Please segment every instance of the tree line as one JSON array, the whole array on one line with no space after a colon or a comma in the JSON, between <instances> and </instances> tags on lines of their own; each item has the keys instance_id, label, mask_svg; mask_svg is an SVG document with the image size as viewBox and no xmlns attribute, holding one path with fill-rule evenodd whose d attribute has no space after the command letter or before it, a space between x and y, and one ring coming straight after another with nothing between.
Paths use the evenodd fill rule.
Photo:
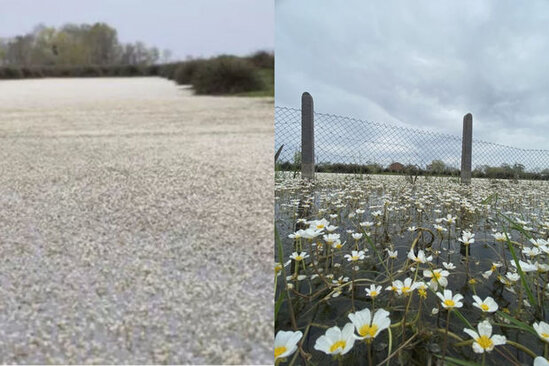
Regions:
<instances>
[{"instance_id":1,"label":"tree line","mask_svg":"<svg viewBox=\"0 0 549 366\"><path fill-rule=\"evenodd\" d=\"M170 50L164 50L161 55L159 50L155 47L147 47L143 42L127 43L121 43L118 39L117 30L105 23L97 23L93 24L66 24L58 28L41 25L36 26L31 32L11 38L0 38L0 66L34 67L73 66L81 66L94 65L99 66L122 65L148 65L156 63L163 57L165 62L170 56Z\"/></svg>"},{"instance_id":2,"label":"tree line","mask_svg":"<svg viewBox=\"0 0 549 366\"><path fill-rule=\"evenodd\" d=\"M460 170L456 168L446 165L442 160L434 160L424 168L411 164L405 165L395 162L385 166L378 163L354 164L323 162L315 165L315 172L323 173L376 174L395 174L425 176L460 176ZM538 172L532 172L526 171L524 165L520 163L516 163L512 165L504 163L500 166L479 165L472 172L472 177L477 178L506 179L520 179L543 180L549 180L549 167ZM293 162L287 161L277 162L276 167L278 170L298 172L301 168L300 154L296 152Z\"/></svg>"}]
</instances>

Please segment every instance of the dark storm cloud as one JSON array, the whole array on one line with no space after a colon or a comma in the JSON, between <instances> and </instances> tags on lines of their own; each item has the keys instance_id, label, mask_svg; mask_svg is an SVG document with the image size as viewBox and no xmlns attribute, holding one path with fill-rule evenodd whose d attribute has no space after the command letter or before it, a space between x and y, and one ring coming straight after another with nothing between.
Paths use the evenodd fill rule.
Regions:
<instances>
[{"instance_id":1,"label":"dark storm cloud","mask_svg":"<svg viewBox=\"0 0 549 366\"><path fill-rule=\"evenodd\" d=\"M323 112L409 126L460 135L462 116L469 111L474 115L474 138L525 148L549 149L549 72L545 72L549 58L549 1L518 2L514 1L345 1L283 1L276 1L276 105L298 107L302 91L309 91L315 99L316 110Z\"/></svg>"}]
</instances>

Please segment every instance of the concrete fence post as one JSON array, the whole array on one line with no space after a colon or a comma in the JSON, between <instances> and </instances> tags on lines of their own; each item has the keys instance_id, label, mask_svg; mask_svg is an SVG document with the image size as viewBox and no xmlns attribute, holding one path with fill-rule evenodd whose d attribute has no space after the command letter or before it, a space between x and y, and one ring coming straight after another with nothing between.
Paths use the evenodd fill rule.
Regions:
<instances>
[{"instance_id":1,"label":"concrete fence post","mask_svg":"<svg viewBox=\"0 0 549 366\"><path fill-rule=\"evenodd\" d=\"M464 116L463 121L462 149L461 160L461 184L471 184L472 158L472 114L469 113Z\"/></svg>"},{"instance_id":2,"label":"concrete fence post","mask_svg":"<svg viewBox=\"0 0 549 366\"><path fill-rule=\"evenodd\" d=\"M314 145L314 114L313 97L307 92L302 93L302 105L301 109L302 115L302 134L301 157L301 166L302 178L310 179L314 179L315 166Z\"/></svg>"}]
</instances>

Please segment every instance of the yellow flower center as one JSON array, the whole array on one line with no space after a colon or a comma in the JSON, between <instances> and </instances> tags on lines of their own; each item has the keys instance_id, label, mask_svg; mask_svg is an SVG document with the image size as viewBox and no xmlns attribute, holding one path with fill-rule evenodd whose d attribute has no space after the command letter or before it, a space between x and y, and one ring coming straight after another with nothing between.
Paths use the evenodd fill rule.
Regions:
<instances>
[{"instance_id":1,"label":"yellow flower center","mask_svg":"<svg viewBox=\"0 0 549 366\"><path fill-rule=\"evenodd\" d=\"M494 272L492 271L496 271L497 267L494 263L494 266L493 264L490 270L490 271Z\"/></svg>"},{"instance_id":2,"label":"yellow flower center","mask_svg":"<svg viewBox=\"0 0 549 366\"><path fill-rule=\"evenodd\" d=\"M480 305L480 307L483 311L487 311L489 310L489 306L487 304L483 303Z\"/></svg>"},{"instance_id":3,"label":"yellow flower center","mask_svg":"<svg viewBox=\"0 0 549 366\"><path fill-rule=\"evenodd\" d=\"M304 258L303 257L299 255L294 258L296 261L300 261Z\"/></svg>"},{"instance_id":4,"label":"yellow flower center","mask_svg":"<svg viewBox=\"0 0 549 366\"><path fill-rule=\"evenodd\" d=\"M274 351L274 355L275 359L279 357L279 356L285 352L286 352L287 348L284 346L279 346L281 347L276 347Z\"/></svg>"},{"instance_id":5,"label":"yellow flower center","mask_svg":"<svg viewBox=\"0 0 549 366\"><path fill-rule=\"evenodd\" d=\"M352 256L351 259L353 261L358 261L359 257L357 256Z\"/></svg>"},{"instance_id":6,"label":"yellow flower center","mask_svg":"<svg viewBox=\"0 0 549 366\"><path fill-rule=\"evenodd\" d=\"M444 299L444 304L448 307L453 307L455 306L455 302L451 299L446 299L445 301Z\"/></svg>"},{"instance_id":7,"label":"yellow flower center","mask_svg":"<svg viewBox=\"0 0 549 366\"><path fill-rule=\"evenodd\" d=\"M547 333L541 333L541 336L544 338L549 338L549 334Z\"/></svg>"},{"instance_id":8,"label":"yellow flower center","mask_svg":"<svg viewBox=\"0 0 549 366\"><path fill-rule=\"evenodd\" d=\"M441 278L441 274L438 272L433 272L433 277L437 280L439 280Z\"/></svg>"},{"instance_id":9,"label":"yellow flower center","mask_svg":"<svg viewBox=\"0 0 549 366\"><path fill-rule=\"evenodd\" d=\"M330 348L330 352L333 352L340 348L343 350L345 348L346 344L346 342L342 340L335 342Z\"/></svg>"},{"instance_id":10,"label":"yellow flower center","mask_svg":"<svg viewBox=\"0 0 549 366\"><path fill-rule=\"evenodd\" d=\"M425 289L421 288L417 290L419 291L418 292L421 297L425 298L427 297L427 293Z\"/></svg>"},{"instance_id":11,"label":"yellow flower center","mask_svg":"<svg viewBox=\"0 0 549 366\"><path fill-rule=\"evenodd\" d=\"M323 229L324 227L324 225L323 224L319 224L315 227L318 229Z\"/></svg>"},{"instance_id":12,"label":"yellow flower center","mask_svg":"<svg viewBox=\"0 0 549 366\"><path fill-rule=\"evenodd\" d=\"M342 244L336 244L334 247L337 249L341 249L342 248Z\"/></svg>"},{"instance_id":13,"label":"yellow flower center","mask_svg":"<svg viewBox=\"0 0 549 366\"><path fill-rule=\"evenodd\" d=\"M368 336L372 339L375 335L378 329L378 326L375 324L370 325L366 324L359 329L359 334L363 337Z\"/></svg>"},{"instance_id":14,"label":"yellow flower center","mask_svg":"<svg viewBox=\"0 0 549 366\"><path fill-rule=\"evenodd\" d=\"M493 341L488 337L485 335L483 335L476 339L476 341L483 349L487 349L491 347L493 345Z\"/></svg>"},{"instance_id":15,"label":"yellow flower center","mask_svg":"<svg viewBox=\"0 0 549 366\"><path fill-rule=\"evenodd\" d=\"M376 297L378 294L378 292L374 290L375 291L371 291L370 294L371 297Z\"/></svg>"},{"instance_id":16,"label":"yellow flower center","mask_svg":"<svg viewBox=\"0 0 549 366\"><path fill-rule=\"evenodd\" d=\"M477 283L476 279L472 278L468 281L469 283L469 284L473 285Z\"/></svg>"},{"instance_id":17,"label":"yellow flower center","mask_svg":"<svg viewBox=\"0 0 549 366\"><path fill-rule=\"evenodd\" d=\"M408 293L410 291L410 287L406 286L402 287L402 292L404 293Z\"/></svg>"}]
</instances>

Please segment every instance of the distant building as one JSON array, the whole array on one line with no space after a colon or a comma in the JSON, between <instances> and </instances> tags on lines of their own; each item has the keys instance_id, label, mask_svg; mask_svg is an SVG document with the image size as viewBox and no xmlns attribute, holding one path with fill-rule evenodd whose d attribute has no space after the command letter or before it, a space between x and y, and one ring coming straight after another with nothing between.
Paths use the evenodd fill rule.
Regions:
<instances>
[{"instance_id":1,"label":"distant building","mask_svg":"<svg viewBox=\"0 0 549 366\"><path fill-rule=\"evenodd\" d=\"M402 172L404 169L404 165L398 162L393 162L395 163L390 164L388 168L389 171L392 172Z\"/></svg>"}]
</instances>

